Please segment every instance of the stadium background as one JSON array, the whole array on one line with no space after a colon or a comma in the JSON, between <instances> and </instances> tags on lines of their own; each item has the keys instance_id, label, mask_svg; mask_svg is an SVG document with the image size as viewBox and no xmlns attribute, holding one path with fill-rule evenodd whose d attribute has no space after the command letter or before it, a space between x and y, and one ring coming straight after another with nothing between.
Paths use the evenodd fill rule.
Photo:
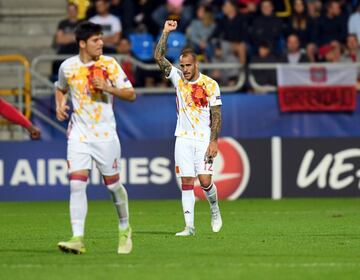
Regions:
<instances>
[{"instance_id":1,"label":"stadium background","mask_svg":"<svg viewBox=\"0 0 360 280\"><path fill-rule=\"evenodd\" d=\"M249 40L246 67L242 66L241 59L226 61L201 60L203 70L210 74L212 67L226 73L228 67L239 71L235 81L221 80L223 108L223 127L216 176L222 199L238 200L233 204L223 201L225 221L230 223L232 215L241 216L234 224L234 231L226 231L222 237L231 241L225 245L216 237L215 246L226 246L240 262L219 265L219 269L203 272L204 265L197 261L198 267L185 272L188 277L200 279L213 271L216 279L239 279L242 275L247 279L261 279L265 275L272 279L359 279L359 255L352 249L359 246L358 207L360 156L358 144L360 135L360 111L358 107L352 112L280 112L276 83L260 85L250 80L251 67L256 51ZM45 244L36 239L35 244L41 248L35 255L34 261L29 263L28 256L33 247L21 245L19 250L11 250L14 240L21 243L23 228L28 232L29 219L42 228L41 237L47 229L56 230L56 226L38 213L62 213L67 210L65 202L37 204L13 203L17 201L67 201L69 193L66 172L66 155L65 124L57 123L54 111L53 82L57 74L52 71L53 61L57 59L54 37L59 21L66 18L66 1L53 0L43 1L1 0L0 5L0 95L20 108L42 132L42 141L30 141L25 131L4 121L0 128L0 202L14 202L0 204L4 243L0 249L5 253L1 270L6 271L3 279L10 279L16 276L32 279L23 270L30 269L38 279L46 278L59 259L52 259L49 267L45 261L46 247L56 243L58 235L46 236ZM144 249L148 249L150 255L138 255L121 265L113 265L117 260L109 259L109 264L99 263L108 268L110 277L116 277L118 269L127 270L124 274L130 277L158 278L172 275L172 269L182 275L181 265L190 265L180 257L174 257L179 265L166 263L165 256L172 255L160 245L169 242L179 253L196 257L182 241L180 246L169 240L169 234L180 224L181 216L177 214L178 224L156 228L142 220L143 211L156 211L155 224L173 224L173 217L168 213L180 212L177 202L181 195L174 174L173 152L176 117L175 100L171 86L163 82L154 69L145 67L141 75L155 77L150 83L136 83L138 97L135 103L127 104L119 101L114 104L123 155L121 176L131 200L135 200L132 211L135 221L144 222L135 233ZM89 199L103 200L109 197L95 169L88 190ZM149 266L140 266L141 259L150 259L152 250L145 238L158 244L158 253L164 255L149 277ZM64 261L59 271L65 275L71 275L71 268L86 269L100 277L90 258L85 265ZM292 15L291 1L275 1L275 14L284 23ZM241 248L234 244L266 240L265 230L277 240L251 255L257 245ZM340 1L346 18L356 11L357 1ZM286 31L278 40L278 58L286 49ZM199 223L207 219L204 202L199 202ZM93 207L105 213L112 212L101 202L94 202ZM197 251L209 245L202 239L197 239L198 244L190 243ZM222 1L209 1L216 11L221 14ZM341 63L317 55L316 62ZM210 264L219 264L219 257L213 256L207 259ZM282 60L261 61L273 65L271 77L275 71L275 64ZM103 222L96 216L90 217L90 225ZM251 227L255 224L264 226L247 231L241 228L245 225ZM195 9L197 0L184 2ZM13 217L17 217L22 227L14 226ZM326 217L336 218L347 217L334 223ZM325 1L318 1L323 3L320 14L326 13ZM342 55L346 52L346 41L342 41ZM243 74L245 78L240 87L235 88ZM304 246L303 251L292 248L294 241L298 247ZM21 208L35 216L25 217ZM280 205L268 199L283 199ZM166 1L155 1L154 9ZM161 218L161 210L171 209ZM95 241L102 233L98 232L92 237ZM61 217L60 221L67 224L67 217ZM141 202L153 200L153 206ZM336 51L334 46L322 51ZM246 237L237 237L237 232L242 232ZM337 239L343 240L344 246L337 244ZM299 224L291 224L291 219L298 220ZM205 226L199 226L200 232L205 232ZM212 248L202 254L213 254ZM264 251L275 258L264 257ZM280 224L269 222L284 219ZM144 59L144 63L151 65L152 61ZM325 238L315 239L316 233ZM102 257L108 258L111 253L107 252ZM87 2L79 0L77 4L82 5ZM309 225L309 232L301 231ZM242 217L240 211L246 213L247 217ZM304 234L300 237L296 235L297 231ZM359 103L358 93L354 102ZM133 53L136 61L142 61ZM61 229L65 235L69 229ZM282 235L285 240L275 238ZM260 72L260 76L270 73ZM99 244L103 249L107 244ZM255 239L249 238L254 233ZM86 279L79 276L75 279Z\"/></svg>"}]
</instances>

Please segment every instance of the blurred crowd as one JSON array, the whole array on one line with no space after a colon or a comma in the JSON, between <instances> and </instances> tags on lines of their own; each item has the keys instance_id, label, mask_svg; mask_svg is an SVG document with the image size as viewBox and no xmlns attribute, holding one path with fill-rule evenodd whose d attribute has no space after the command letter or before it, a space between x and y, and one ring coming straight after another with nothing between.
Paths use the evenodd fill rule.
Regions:
<instances>
[{"instance_id":1,"label":"blurred crowd","mask_svg":"<svg viewBox=\"0 0 360 280\"><path fill-rule=\"evenodd\" d=\"M57 54L77 54L74 30L79 21L88 20L103 26L104 52L110 54L116 53L130 56L147 63L153 63L152 52L166 19L177 20L178 26L173 44L179 47L192 47L196 52L200 61L213 63L238 62L244 65L251 63L274 63L278 62L289 63L316 62L360 62L360 1L342 0L275 0L164 0L160 1L144 0L70 0L67 7L67 18L60 22L54 38ZM166 83L157 71L147 71L137 68L131 60L122 60L122 66L132 82L137 86L158 86ZM228 71L213 70L208 74L219 81L220 85L231 85L236 84L239 74L237 69ZM255 70L251 72L259 85L276 85L275 71L267 70ZM54 74L58 68L58 63L54 63ZM169 59L176 64L176 55ZM143 52L150 47L148 54ZM246 89L251 90L247 84Z\"/></svg>"}]
</instances>

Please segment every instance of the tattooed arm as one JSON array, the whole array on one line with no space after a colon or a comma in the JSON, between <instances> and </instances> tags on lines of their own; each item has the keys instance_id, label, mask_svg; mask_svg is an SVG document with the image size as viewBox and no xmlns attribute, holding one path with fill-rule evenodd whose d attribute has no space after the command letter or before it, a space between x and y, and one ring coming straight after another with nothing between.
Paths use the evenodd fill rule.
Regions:
<instances>
[{"instance_id":1,"label":"tattooed arm","mask_svg":"<svg viewBox=\"0 0 360 280\"><path fill-rule=\"evenodd\" d=\"M211 132L210 141L217 141L220 133L221 127L221 106L219 105L217 106L212 106L210 107L211 127Z\"/></svg>"},{"instance_id":2,"label":"tattooed arm","mask_svg":"<svg viewBox=\"0 0 360 280\"><path fill-rule=\"evenodd\" d=\"M218 149L218 145L217 141L220 133L221 127L221 107L222 106L219 105L215 106L211 106L210 109L211 130L210 141L206 154L206 161L210 163L216 157Z\"/></svg>"},{"instance_id":3,"label":"tattooed arm","mask_svg":"<svg viewBox=\"0 0 360 280\"><path fill-rule=\"evenodd\" d=\"M155 60L159 66L161 71L167 76L170 74L172 65L165 57L166 50L167 44L167 40L170 32L176 29L177 25L177 21L167 20L165 23L164 28L158 43L155 50L154 55Z\"/></svg>"}]
</instances>

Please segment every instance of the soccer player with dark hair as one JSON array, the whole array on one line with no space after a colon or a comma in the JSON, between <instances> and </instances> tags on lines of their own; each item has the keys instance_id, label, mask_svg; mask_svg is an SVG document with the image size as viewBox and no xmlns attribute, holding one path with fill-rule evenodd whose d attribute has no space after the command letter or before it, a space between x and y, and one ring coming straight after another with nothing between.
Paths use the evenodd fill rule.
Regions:
<instances>
[{"instance_id":1,"label":"soccer player with dark hair","mask_svg":"<svg viewBox=\"0 0 360 280\"><path fill-rule=\"evenodd\" d=\"M211 224L213 232L219 232L222 226L222 220L218 203L216 186L212 180L213 166L213 162L218 150L218 138L221 126L221 101L220 90L217 82L209 77L199 72L198 64L195 53L190 49L185 49L180 56L180 69L175 68L165 57L166 52L167 40L170 32L176 30L177 26L177 22L172 20L166 20L163 31L156 48L154 57L161 70L165 75L172 82L176 89L177 110L178 116L175 134L176 138L175 151L175 170L178 177L181 177L182 191L182 203L185 221L186 226L184 230L176 234L176 236L190 236L195 234L194 219L194 207L195 203L194 188L194 183L197 176L199 180L202 188L210 204L211 214Z\"/></svg>"},{"instance_id":2,"label":"soccer player with dark hair","mask_svg":"<svg viewBox=\"0 0 360 280\"><path fill-rule=\"evenodd\" d=\"M83 242L85 222L87 211L87 202L86 189L89 173L94 160L103 177L105 183L111 194L119 220L119 237L118 254L125 254L130 253L132 249L131 230L129 223L128 199L126 190L120 181L119 174L121 149L119 139L117 135L115 119L113 109L113 96L128 101L134 101L136 97L133 87L122 69L114 58L102 55L103 51L102 29L100 25L89 22L83 22L75 29L76 38L80 54L69 58L62 63L59 70L59 79L56 84L56 112L58 121L63 121L69 117L67 101L67 94L69 93L73 108L68 127L68 140L67 157L69 168L70 190L70 214L73 236L68 242L59 242L58 246L62 251L80 254L85 252L85 247Z\"/></svg>"},{"instance_id":3,"label":"soccer player with dark hair","mask_svg":"<svg viewBox=\"0 0 360 280\"><path fill-rule=\"evenodd\" d=\"M9 121L15 124L17 124L25 128L28 132L32 140L36 140L40 139L41 135L40 129L35 126L19 111L12 105L1 98L0 99L0 115L7 119Z\"/></svg>"}]
</instances>

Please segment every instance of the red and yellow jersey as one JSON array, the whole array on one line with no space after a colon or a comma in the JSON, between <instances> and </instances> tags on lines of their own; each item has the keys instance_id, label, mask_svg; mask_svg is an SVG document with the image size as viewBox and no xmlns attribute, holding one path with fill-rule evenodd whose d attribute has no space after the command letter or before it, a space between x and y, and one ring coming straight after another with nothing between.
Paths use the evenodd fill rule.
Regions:
<instances>
[{"instance_id":1,"label":"red and yellow jersey","mask_svg":"<svg viewBox=\"0 0 360 280\"><path fill-rule=\"evenodd\" d=\"M58 80L55 86L61 90L70 92L73 110L68 128L68 139L84 142L94 142L109 141L117 137L115 119L113 111L113 96L109 93L98 90L93 86L92 81L95 76L103 77L109 85L118 88L131 88L132 86L124 72L114 58L105 56L101 56L98 61L93 61L86 64L82 63L78 55L65 60L60 67Z\"/></svg>"},{"instance_id":2,"label":"red and yellow jersey","mask_svg":"<svg viewBox=\"0 0 360 280\"><path fill-rule=\"evenodd\" d=\"M182 72L173 66L170 74L167 78L171 80L176 90L177 106L178 115L175 136L194 139L202 141L209 141L211 132L210 125L210 107L215 106L222 105L220 91L218 83L210 77L200 73L199 78L193 82L189 82L182 78Z\"/></svg>"}]
</instances>

